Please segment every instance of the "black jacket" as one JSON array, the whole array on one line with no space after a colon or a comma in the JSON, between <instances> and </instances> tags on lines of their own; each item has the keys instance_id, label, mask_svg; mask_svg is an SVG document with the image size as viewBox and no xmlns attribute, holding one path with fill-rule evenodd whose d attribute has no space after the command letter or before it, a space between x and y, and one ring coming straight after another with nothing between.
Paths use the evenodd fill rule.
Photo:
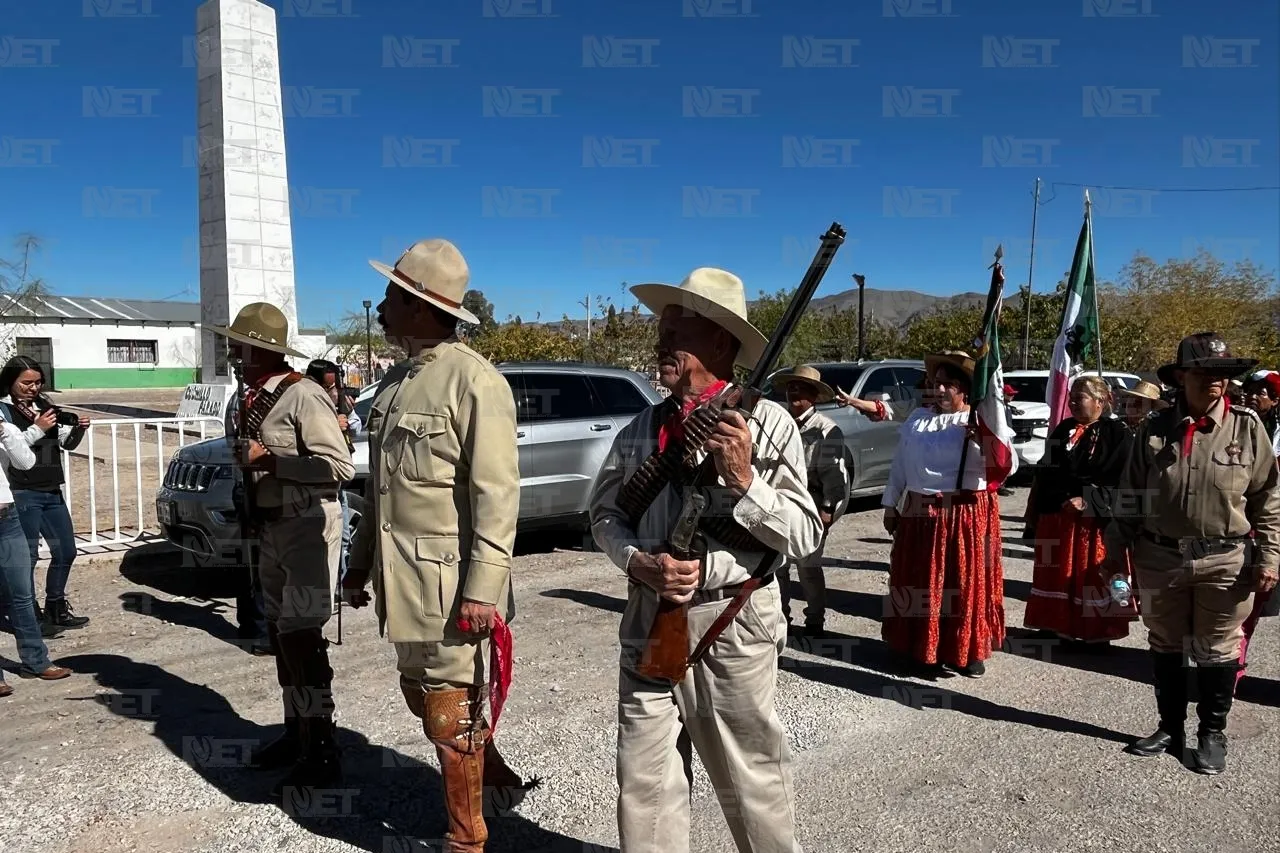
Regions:
<instances>
[{"instance_id":1,"label":"black jacket","mask_svg":"<svg viewBox=\"0 0 1280 853\"><path fill-rule=\"evenodd\" d=\"M1078 423L1074 418L1067 418L1058 425L1047 440L1046 453L1037 476L1034 491L1037 514L1046 515L1058 512L1069 499L1079 497L1085 499L1084 515L1106 520L1110 518L1113 491L1118 484L1133 442L1132 432L1118 419L1103 418L1088 427L1078 443L1069 451L1066 444Z\"/></svg>"}]
</instances>

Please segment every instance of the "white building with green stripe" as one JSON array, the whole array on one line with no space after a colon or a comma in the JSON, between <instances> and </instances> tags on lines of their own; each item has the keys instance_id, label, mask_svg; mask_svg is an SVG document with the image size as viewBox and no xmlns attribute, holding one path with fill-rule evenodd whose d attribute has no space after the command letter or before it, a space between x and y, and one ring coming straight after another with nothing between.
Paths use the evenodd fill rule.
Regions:
<instances>
[{"instance_id":1,"label":"white building with green stripe","mask_svg":"<svg viewBox=\"0 0 1280 853\"><path fill-rule=\"evenodd\" d=\"M200 380L200 304L196 302L122 299L97 297L44 295L26 297L8 302L0 314L0 343L6 356L24 354L43 364L48 390L123 388L180 388ZM328 348L323 331L302 330L293 343L303 351L324 357Z\"/></svg>"}]
</instances>

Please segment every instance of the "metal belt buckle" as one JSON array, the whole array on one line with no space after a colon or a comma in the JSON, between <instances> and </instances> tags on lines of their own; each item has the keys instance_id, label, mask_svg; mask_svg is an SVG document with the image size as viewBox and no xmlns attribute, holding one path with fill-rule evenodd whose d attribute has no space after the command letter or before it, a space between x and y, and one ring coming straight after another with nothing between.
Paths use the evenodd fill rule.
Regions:
<instances>
[{"instance_id":1,"label":"metal belt buckle","mask_svg":"<svg viewBox=\"0 0 1280 853\"><path fill-rule=\"evenodd\" d=\"M1184 558L1190 560L1203 559L1216 549L1223 547L1226 543L1220 540L1202 538L1184 537L1179 540L1179 548Z\"/></svg>"}]
</instances>

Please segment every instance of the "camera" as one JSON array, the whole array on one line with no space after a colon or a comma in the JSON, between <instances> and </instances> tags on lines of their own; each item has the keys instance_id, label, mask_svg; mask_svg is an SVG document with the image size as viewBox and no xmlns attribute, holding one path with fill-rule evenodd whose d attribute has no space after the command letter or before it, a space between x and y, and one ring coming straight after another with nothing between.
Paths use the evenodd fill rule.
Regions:
<instances>
[{"instance_id":1,"label":"camera","mask_svg":"<svg viewBox=\"0 0 1280 853\"><path fill-rule=\"evenodd\" d=\"M79 416L74 413L63 410L55 407L55 415L56 423L63 426L75 427L79 425L80 421Z\"/></svg>"}]
</instances>

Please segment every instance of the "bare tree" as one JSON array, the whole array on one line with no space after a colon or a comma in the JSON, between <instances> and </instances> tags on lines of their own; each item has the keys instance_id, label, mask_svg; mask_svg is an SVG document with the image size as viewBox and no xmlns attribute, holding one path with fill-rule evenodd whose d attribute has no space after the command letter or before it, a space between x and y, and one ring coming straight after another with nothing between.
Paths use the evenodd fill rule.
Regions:
<instances>
[{"instance_id":1,"label":"bare tree","mask_svg":"<svg viewBox=\"0 0 1280 853\"><path fill-rule=\"evenodd\" d=\"M50 291L44 279L33 272L33 267L42 245L41 239L30 233L22 233L15 238L13 257L0 257L0 316L11 319L26 316L31 316L32 312L22 302L32 297L47 295ZM0 325L0 356L7 358L12 354L15 338L21 335L27 327L23 323L9 322Z\"/></svg>"}]
</instances>

